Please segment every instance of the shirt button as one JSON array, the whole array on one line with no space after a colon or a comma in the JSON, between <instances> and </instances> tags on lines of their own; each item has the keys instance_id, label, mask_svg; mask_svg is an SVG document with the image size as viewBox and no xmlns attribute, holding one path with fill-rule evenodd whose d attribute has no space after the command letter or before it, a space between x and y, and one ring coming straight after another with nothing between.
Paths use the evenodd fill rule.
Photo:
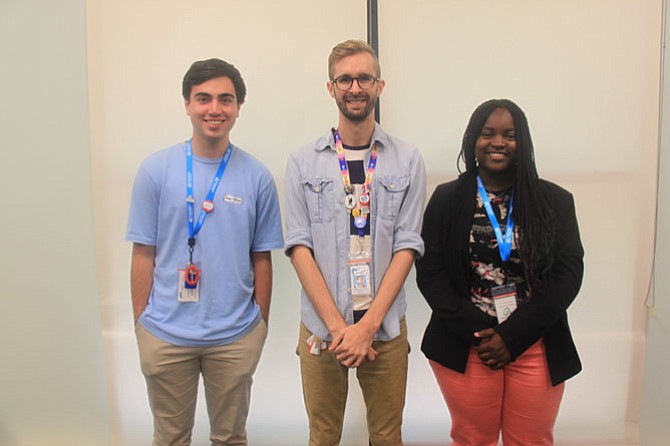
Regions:
<instances>
[{"instance_id":1,"label":"shirt button","mask_svg":"<svg viewBox=\"0 0 670 446\"><path fill-rule=\"evenodd\" d=\"M396 185L393 183L389 186L392 190L396 189Z\"/></svg>"},{"instance_id":2,"label":"shirt button","mask_svg":"<svg viewBox=\"0 0 670 446\"><path fill-rule=\"evenodd\" d=\"M321 191L321 186L318 185L314 187L314 191L318 193Z\"/></svg>"}]
</instances>

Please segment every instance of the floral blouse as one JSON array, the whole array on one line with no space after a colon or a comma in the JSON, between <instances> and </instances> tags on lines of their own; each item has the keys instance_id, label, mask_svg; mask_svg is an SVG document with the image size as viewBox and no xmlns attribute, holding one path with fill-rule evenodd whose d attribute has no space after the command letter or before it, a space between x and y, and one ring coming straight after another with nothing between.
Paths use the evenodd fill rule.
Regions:
<instances>
[{"instance_id":1,"label":"floral blouse","mask_svg":"<svg viewBox=\"0 0 670 446\"><path fill-rule=\"evenodd\" d=\"M471 300L482 311L494 317L497 316L491 291L495 287L515 283L517 292L517 303L520 304L526 301L528 297L528 292L525 281L523 266L520 259L517 245L518 227L514 227L514 234L509 261L503 262L500 256L496 236L483 204L480 194L477 192L477 203L469 242L471 258ZM507 226L509 202L511 197L511 189L500 192L486 192L504 235Z\"/></svg>"}]
</instances>

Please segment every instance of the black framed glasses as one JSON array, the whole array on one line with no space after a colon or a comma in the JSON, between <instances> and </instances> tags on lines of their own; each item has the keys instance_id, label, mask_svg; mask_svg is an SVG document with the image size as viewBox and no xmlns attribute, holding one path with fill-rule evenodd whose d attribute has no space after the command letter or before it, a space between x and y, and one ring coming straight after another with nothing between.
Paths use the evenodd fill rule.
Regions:
<instances>
[{"instance_id":1,"label":"black framed glasses","mask_svg":"<svg viewBox=\"0 0 670 446\"><path fill-rule=\"evenodd\" d=\"M360 74L358 77L354 77L347 75L342 75L330 81L340 90L344 91L348 90L353 86L353 82L356 81L362 90L367 90L373 87L374 85L379 79L369 74Z\"/></svg>"}]
</instances>

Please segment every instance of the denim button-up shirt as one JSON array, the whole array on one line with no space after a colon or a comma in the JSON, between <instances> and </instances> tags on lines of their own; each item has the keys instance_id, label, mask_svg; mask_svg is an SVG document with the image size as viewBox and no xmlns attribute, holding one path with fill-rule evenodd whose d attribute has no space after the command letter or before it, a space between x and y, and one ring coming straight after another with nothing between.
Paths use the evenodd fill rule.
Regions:
<instances>
[{"instance_id":1,"label":"denim button-up shirt","mask_svg":"<svg viewBox=\"0 0 670 446\"><path fill-rule=\"evenodd\" d=\"M314 142L303 147L289 157L285 175L285 189L286 255L294 246L303 245L312 250L317 264L340 313L348 324L353 324L353 304L350 291L348 260L350 241L350 218L345 205L345 194L333 136L330 132ZM387 134L376 124L371 143L378 144L379 156L371 187L370 219L372 243L372 282L376 293L395 252L407 249L415 250L417 256L423 256L424 246L420 234L425 200L426 184L425 166L419 150ZM375 336L374 340L391 340L400 334L400 320L406 312L405 291L401 289ZM301 318L306 327L320 339L330 340L330 333L302 288L301 295Z\"/></svg>"}]
</instances>

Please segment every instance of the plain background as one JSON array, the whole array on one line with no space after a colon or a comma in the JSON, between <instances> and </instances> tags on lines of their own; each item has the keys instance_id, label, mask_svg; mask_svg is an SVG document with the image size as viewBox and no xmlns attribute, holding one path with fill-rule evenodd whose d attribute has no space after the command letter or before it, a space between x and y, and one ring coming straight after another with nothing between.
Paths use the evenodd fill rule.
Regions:
<instances>
[{"instance_id":1,"label":"plain background","mask_svg":"<svg viewBox=\"0 0 670 446\"><path fill-rule=\"evenodd\" d=\"M336 122L337 110L326 90L328 52L340 40L366 37L366 1L202 1L195 4L173 0L67 0L1 1L0 9L0 77L6 90L0 120L4 140L3 297L0 318L3 363L0 369L0 445L146 445L150 441L151 421L133 336L128 277L131 244L123 242L130 190L139 162L149 154L191 136L180 93L181 77L193 60L220 56L239 67L250 91L231 139L268 165L281 191L285 158L300 145L326 132ZM667 183L667 164L659 154L663 0L488 1L484 0L385 0L379 4L381 76L388 82L381 100L381 123L387 131L420 147L429 170L428 192L456 175L455 161L468 116L480 102L493 97L509 97L521 105L530 120L540 174L574 192L585 251L586 273L582 292L569 311L574 333L584 364L584 373L569 381L556 428L557 444L640 444L659 446L668 434L668 332L667 236L656 229L657 198L660 229L670 213L670 198L656 187ZM278 251L274 254L275 282L269 337L255 380L248 428L251 445L306 445L307 431L295 350L299 320L299 286L288 260ZM413 273L407 283L411 356L404 432L407 443L447 443L449 416L418 344L430 311L414 285ZM365 445L364 407L353 380L343 442L353 445ZM200 406L193 445L207 445L207 421ZM656 291L646 302L656 258Z\"/></svg>"}]
</instances>

